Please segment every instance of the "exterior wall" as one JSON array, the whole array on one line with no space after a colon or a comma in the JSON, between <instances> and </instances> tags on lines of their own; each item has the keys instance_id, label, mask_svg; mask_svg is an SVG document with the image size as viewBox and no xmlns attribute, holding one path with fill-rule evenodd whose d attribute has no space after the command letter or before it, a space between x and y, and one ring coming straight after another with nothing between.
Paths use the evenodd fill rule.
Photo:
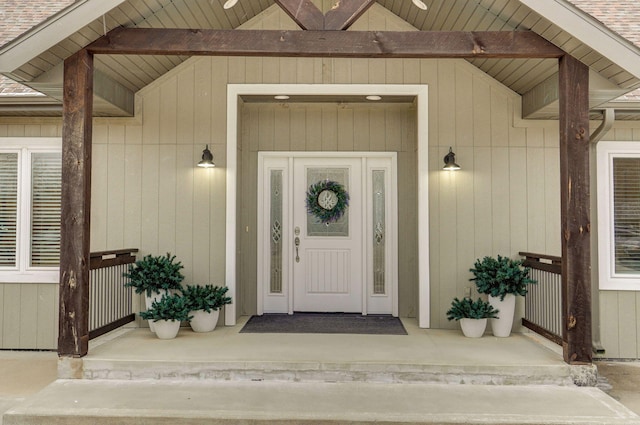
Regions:
<instances>
[{"instance_id":1,"label":"exterior wall","mask_svg":"<svg viewBox=\"0 0 640 425\"><path fill-rule=\"evenodd\" d=\"M58 320L58 283L0 283L0 349L38 349L44 350L57 348ZM0 137L61 137L61 119L32 119L14 118L0 120Z\"/></svg>"},{"instance_id":2,"label":"exterior wall","mask_svg":"<svg viewBox=\"0 0 640 425\"><path fill-rule=\"evenodd\" d=\"M312 83L429 84L429 121L432 326L438 328L457 327L444 318L453 296L462 296L470 285L468 271L477 257L500 254L514 256L522 249L556 255L560 252L558 123L528 123L512 118L519 115L519 97L463 60L384 60L352 59L207 57L191 59L139 93L142 123L109 121L95 126L92 234L92 250L139 246L143 254L170 251L183 260L188 282L221 283L224 276L224 219L226 83ZM263 113L245 105L242 131L259 131L262 145L288 150L288 140L295 138L296 110ZM349 114L306 109L305 147L356 150L356 143L330 123ZM357 29L403 29L398 18L375 7L359 21ZM239 250L256 251L248 240L255 238L255 217L251 208L239 209ZM290 28L292 21L277 9L270 9L258 19L249 23L248 28ZM381 118L368 118L360 124L367 132L369 146L376 150L387 143ZM254 277L239 286L239 312L255 312ZM401 312L410 317L417 313L417 281L403 288ZM194 168L205 143L210 145L218 167L209 171ZM442 159L451 145L463 170L452 174L441 172ZM411 263L406 275L411 281L416 265ZM275 124L288 121L289 128Z\"/></svg>"},{"instance_id":3,"label":"exterior wall","mask_svg":"<svg viewBox=\"0 0 640 425\"><path fill-rule=\"evenodd\" d=\"M600 310L594 312L600 323L595 323L595 332L599 333L599 339L605 351L601 356L605 358L615 358L636 359L640 358L640 292L634 291L601 291L597 289L598 273L597 240L591 245L594 246L592 258L593 263L592 278L596 286L594 294L598 299L594 299L594 307ZM605 135L602 140L609 141L631 141L640 142L640 123L631 123L617 122L612 130ZM595 200L592 198L592 212L595 224L597 211L595 207ZM595 157L595 148L592 148L592 157ZM595 177L595 168L592 166L592 173ZM594 185L593 197L596 198Z\"/></svg>"},{"instance_id":4,"label":"exterior wall","mask_svg":"<svg viewBox=\"0 0 640 425\"><path fill-rule=\"evenodd\" d=\"M403 189L399 190L398 209L398 240L403 241L399 245L399 303L401 316L415 316L417 309L415 293L417 289L417 220L416 117L414 104L338 104L334 103L314 104L305 103L293 104L267 104L245 103L241 114L240 196L241 226L240 237L239 279L242 284L242 314L252 314L256 312L257 288L257 236L254 231L246 232L241 229L257 229L257 183L258 151L398 151L398 187Z\"/></svg>"}]
</instances>

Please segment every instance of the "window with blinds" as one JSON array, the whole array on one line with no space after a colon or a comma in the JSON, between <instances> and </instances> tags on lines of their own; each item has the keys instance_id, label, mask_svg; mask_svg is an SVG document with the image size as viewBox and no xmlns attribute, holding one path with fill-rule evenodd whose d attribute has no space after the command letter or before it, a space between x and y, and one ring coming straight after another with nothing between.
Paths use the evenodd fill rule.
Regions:
<instances>
[{"instance_id":1,"label":"window with blinds","mask_svg":"<svg viewBox=\"0 0 640 425\"><path fill-rule=\"evenodd\" d=\"M58 281L58 271L60 251L61 190L61 166L62 162L60 140L55 138L0 138L0 282L9 282L54 283Z\"/></svg>"},{"instance_id":2,"label":"window with blinds","mask_svg":"<svg viewBox=\"0 0 640 425\"><path fill-rule=\"evenodd\" d=\"M61 153L33 153L31 159L31 223L30 246L31 250L30 261L30 267L36 267L56 266L59 264L61 189Z\"/></svg>"},{"instance_id":3,"label":"window with blinds","mask_svg":"<svg viewBox=\"0 0 640 425\"><path fill-rule=\"evenodd\" d=\"M18 202L18 153L0 153L0 267L16 267L17 259L17 224Z\"/></svg>"},{"instance_id":4,"label":"window with blinds","mask_svg":"<svg viewBox=\"0 0 640 425\"><path fill-rule=\"evenodd\" d=\"M600 290L633 291L640 291L640 143L629 141L620 142L602 141L596 146L597 160L597 205L598 282Z\"/></svg>"}]
</instances>

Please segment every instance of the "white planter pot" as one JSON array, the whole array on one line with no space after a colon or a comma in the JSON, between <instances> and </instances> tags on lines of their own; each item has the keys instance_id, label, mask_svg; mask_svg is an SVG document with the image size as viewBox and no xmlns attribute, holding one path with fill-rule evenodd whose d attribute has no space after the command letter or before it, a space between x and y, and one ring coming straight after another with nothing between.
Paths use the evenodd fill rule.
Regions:
<instances>
[{"instance_id":1,"label":"white planter pot","mask_svg":"<svg viewBox=\"0 0 640 425\"><path fill-rule=\"evenodd\" d=\"M514 294L507 294L502 302L499 297L488 296L488 301L495 309L499 310L498 319L491 319L491 326L493 335L497 337L506 337L510 336L513 323L515 308L515 304L516 298Z\"/></svg>"},{"instance_id":2,"label":"white planter pot","mask_svg":"<svg viewBox=\"0 0 640 425\"><path fill-rule=\"evenodd\" d=\"M482 337L485 331L487 323L487 319L478 319L464 318L459 320L462 330L463 334L467 337L473 338L477 338Z\"/></svg>"},{"instance_id":3,"label":"white planter pot","mask_svg":"<svg viewBox=\"0 0 640 425\"><path fill-rule=\"evenodd\" d=\"M153 296L147 296L145 292L145 301L146 309L148 310L151 306L154 301L159 301L162 297L163 295L167 294L167 290L160 290L160 293L154 294L151 295ZM149 327L151 331L151 332L155 332L155 323L151 320L149 320Z\"/></svg>"},{"instance_id":4,"label":"white planter pot","mask_svg":"<svg viewBox=\"0 0 640 425\"><path fill-rule=\"evenodd\" d=\"M172 320L159 320L156 322L153 321L156 335L160 339L172 339L176 337L179 331L180 327L180 321Z\"/></svg>"},{"instance_id":5,"label":"white planter pot","mask_svg":"<svg viewBox=\"0 0 640 425\"><path fill-rule=\"evenodd\" d=\"M194 332L210 332L214 330L217 324L219 316L219 310L213 310L208 313L203 310L196 310L194 311L190 311L189 315L194 317L190 321L190 326Z\"/></svg>"}]
</instances>

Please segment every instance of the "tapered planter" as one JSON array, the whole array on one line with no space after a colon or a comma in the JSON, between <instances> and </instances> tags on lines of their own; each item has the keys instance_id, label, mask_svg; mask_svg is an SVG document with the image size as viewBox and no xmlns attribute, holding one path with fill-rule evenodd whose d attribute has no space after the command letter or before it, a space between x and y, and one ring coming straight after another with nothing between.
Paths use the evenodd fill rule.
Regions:
<instances>
[{"instance_id":1,"label":"tapered planter","mask_svg":"<svg viewBox=\"0 0 640 425\"><path fill-rule=\"evenodd\" d=\"M477 338L482 337L485 331L487 323L487 318L481 319L463 318L459 320L463 334L467 337L473 338Z\"/></svg>"},{"instance_id":2,"label":"tapered planter","mask_svg":"<svg viewBox=\"0 0 640 425\"><path fill-rule=\"evenodd\" d=\"M498 314L499 318L491 318L491 326L493 335L497 337L509 337L512 329L515 307L516 296L513 294L507 294L501 302L499 295L498 297L489 296L488 301L495 309L500 310Z\"/></svg>"},{"instance_id":3,"label":"tapered planter","mask_svg":"<svg viewBox=\"0 0 640 425\"><path fill-rule=\"evenodd\" d=\"M151 307L153 302L158 301L162 298L163 295L168 294L168 290L158 290L161 292L157 293L156 293L151 296L145 295L145 302L146 308L148 311ZM155 332L155 323L151 320L148 321L151 332Z\"/></svg>"},{"instance_id":4,"label":"tapered planter","mask_svg":"<svg viewBox=\"0 0 640 425\"><path fill-rule=\"evenodd\" d=\"M217 324L219 316L219 310L212 310L211 312L207 312L203 310L195 310L189 312L189 316L193 316L190 322L191 329L195 332L210 332L214 330Z\"/></svg>"},{"instance_id":5,"label":"tapered planter","mask_svg":"<svg viewBox=\"0 0 640 425\"><path fill-rule=\"evenodd\" d=\"M153 322L155 330L156 336L160 339L172 339L176 337L179 331L181 322L177 320L157 320L159 321ZM152 323L152 321L149 322Z\"/></svg>"}]
</instances>

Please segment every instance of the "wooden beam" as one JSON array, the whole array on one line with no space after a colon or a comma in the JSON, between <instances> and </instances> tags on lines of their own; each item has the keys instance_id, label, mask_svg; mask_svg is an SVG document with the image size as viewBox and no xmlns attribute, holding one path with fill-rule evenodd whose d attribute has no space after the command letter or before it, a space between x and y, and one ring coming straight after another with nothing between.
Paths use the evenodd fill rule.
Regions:
<instances>
[{"instance_id":1,"label":"wooden beam","mask_svg":"<svg viewBox=\"0 0 640 425\"><path fill-rule=\"evenodd\" d=\"M139 28L117 28L88 46L87 50L95 54L183 55L232 56L324 57L405 58L558 58L565 54L562 50L535 33L528 31L457 32L389 31L380 32L358 31L290 31L268 30L206 30Z\"/></svg>"},{"instance_id":2,"label":"wooden beam","mask_svg":"<svg viewBox=\"0 0 640 425\"><path fill-rule=\"evenodd\" d=\"M88 309L89 301L90 229L91 157L93 76L93 55L85 50L81 50L65 60L64 79L62 165L61 224L60 297L58 352L60 356L81 357L88 353L89 330Z\"/></svg>"},{"instance_id":3,"label":"wooden beam","mask_svg":"<svg viewBox=\"0 0 640 425\"><path fill-rule=\"evenodd\" d=\"M324 14L313 4L311 0L275 0L275 3L283 9L296 23L302 30L322 30L324 27Z\"/></svg>"},{"instance_id":4,"label":"wooden beam","mask_svg":"<svg viewBox=\"0 0 640 425\"><path fill-rule=\"evenodd\" d=\"M590 202L589 151L589 78L588 67L569 55L564 55L559 62L560 134L561 203L562 239L562 279L564 328L563 329L563 349L565 361L570 364L592 363L591 310Z\"/></svg>"},{"instance_id":5,"label":"wooden beam","mask_svg":"<svg viewBox=\"0 0 640 425\"><path fill-rule=\"evenodd\" d=\"M376 0L338 0L334 6L324 15L324 30L346 30L374 4Z\"/></svg>"}]
</instances>

